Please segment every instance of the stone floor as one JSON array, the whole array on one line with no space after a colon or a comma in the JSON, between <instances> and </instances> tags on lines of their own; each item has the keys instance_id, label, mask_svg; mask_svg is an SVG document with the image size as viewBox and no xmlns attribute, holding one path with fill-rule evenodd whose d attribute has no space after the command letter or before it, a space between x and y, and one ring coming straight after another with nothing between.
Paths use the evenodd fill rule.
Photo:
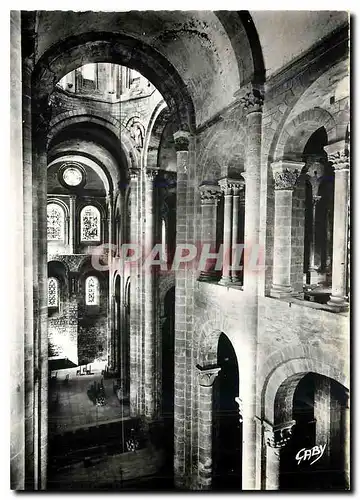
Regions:
<instances>
[{"instance_id":1,"label":"stone floor","mask_svg":"<svg viewBox=\"0 0 360 500\"><path fill-rule=\"evenodd\" d=\"M75 430L83 427L87 427L110 421L115 421L129 418L129 405L120 403L113 390L113 379L103 379L105 391L106 402L105 406L97 406L90 399L87 392L90 387L94 382L100 383L102 378L103 364L91 364L91 375L77 375L78 367L60 370L54 372L50 375L57 378L51 381L49 397L50 401L57 401L57 405L49 405L49 427L50 433L61 433ZM65 382L68 374L68 383Z\"/></svg>"}]
</instances>

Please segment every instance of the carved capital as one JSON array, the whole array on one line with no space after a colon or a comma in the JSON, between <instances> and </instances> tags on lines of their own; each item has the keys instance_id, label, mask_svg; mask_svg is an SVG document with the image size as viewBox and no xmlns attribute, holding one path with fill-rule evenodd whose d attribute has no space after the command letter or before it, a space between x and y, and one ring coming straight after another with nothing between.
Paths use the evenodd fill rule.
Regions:
<instances>
[{"instance_id":1,"label":"carved capital","mask_svg":"<svg viewBox=\"0 0 360 500\"><path fill-rule=\"evenodd\" d=\"M221 190L224 192L225 196L229 195L234 194L238 195L240 190L244 188L245 183L243 179L233 179L226 177L224 177L218 181Z\"/></svg>"},{"instance_id":2,"label":"carved capital","mask_svg":"<svg viewBox=\"0 0 360 500\"><path fill-rule=\"evenodd\" d=\"M202 205L207 205L205 204L213 205L217 205L219 198L220 200L221 192L219 186L215 185L205 184L203 184L199 186L201 201Z\"/></svg>"},{"instance_id":3,"label":"carved capital","mask_svg":"<svg viewBox=\"0 0 360 500\"><path fill-rule=\"evenodd\" d=\"M245 182L243 179L235 180L236 179L231 179L229 180L231 189L234 196L239 196L240 191L244 190Z\"/></svg>"},{"instance_id":4,"label":"carved capital","mask_svg":"<svg viewBox=\"0 0 360 500\"><path fill-rule=\"evenodd\" d=\"M240 102L245 112L248 114L255 112L261 112L264 100L263 92L253 87L250 91L246 92L244 96L239 99Z\"/></svg>"},{"instance_id":5,"label":"carved capital","mask_svg":"<svg viewBox=\"0 0 360 500\"><path fill-rule=\"evenodd\" d=\"M284 447L291 438L292 434L292 429L296 423L295 419L290 421L273 426L267 422L263 421L264 432L266 443L269 447L274 448L280 448Z\"/></svg>"},{"instance_id":6,"label":"carved capital","mask_svg":"<svg viewBox=\"0 0 360 500\"><path fill-rule=\"evenodd\" d=\"M196 367L198 371L199 385L205 387L211 387L213 384L218 374L221 369L220 367L202 367L198 364Z\"/></svg>"},{"instance_id":7,"label":"carved capital","mask_svg":"<svg viewBox=\"0 0 360 500\"><path fill-rule=\"evenodd\" d=\"M158 174L158 170L152 169L147 169L146 172L146 176L147 180L152 182Z\"/></svg>"},{"instance_id":8,"label":"carved capital","mask_svg":"<svg viewBox=\"0 0 360 500\"><path fill-rule=\"evenodd\" d=\"M191 133L184 131L181 130L174 133L173 136L175 143L175 148L177 152L180 151L188 151L189 148L190 134Z\"/></svg>"},{"instance_id":9,"label":"carved capital","mask_svg":"<svg viewBox=\"0 0 360 500\"><path fill-rule=\"evenodd\" d=\"M140 171L139 169L132 167L130 167L129 170L129 175L131 180L136 180L138 178Z\"/></svg>"},{"instance_id":10,"label":"carved capital","mask_svg":"<svg viewBox=\"0 0 360 500\"><path fill-rule=\"evenodd\" d=\"M303 167L304 167L305 163L301 162L288 162L280 161L272 163L272 167L275 184L275 190L293 190L294 187Z\"/></svg>"},{"instance_id":11,"label":"carved capital","mask_svg":"<svg viewBox=\"0 0 360 500\"><path fill-rule=\"evenodd\" d=\"M320 201L322 197L319 195L313 195L312 200L313 207L314 206L316 206L319 201Z\"/></svg>"},{"instance_id":12,"label":"carved capital","mask_svg":"<svg viewBox=\"0 0 360 500\"><path fill-rule=\"evenodd\" d=\"M328 158L329 162L333 164L332 165L336 173L338 171L349 170L350 166L350 164L348 152L344 151L338 151L334 153L329 155Z\"/></svg>"}]
</instances>

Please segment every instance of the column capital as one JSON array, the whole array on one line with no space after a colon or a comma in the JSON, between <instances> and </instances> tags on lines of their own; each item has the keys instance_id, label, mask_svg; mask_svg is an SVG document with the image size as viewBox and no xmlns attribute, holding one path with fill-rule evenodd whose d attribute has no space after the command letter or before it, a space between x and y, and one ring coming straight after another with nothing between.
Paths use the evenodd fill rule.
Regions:
<instances>
[{"instance_id":1,"label":"column capital","mask_svg":"<svg viewBox=\"0 0 360 500\"><path fill-rule=\"evenodd\" d=\"M147 180L152 181L153 181L158 174L158 170L154 169L146 169L146 172L145 172Z\"/></svg>"},{"instance_id":2,"label":"column capital","mask_svg":"<svg viewBox=\"0 0 360 500\"><path fill-rule=\"evenodd\" d=\"M275 183L275 190L293 190L297 180L300 175L301 171L305 164L304 162L277 161L279 162L273 162L271 165L273 171L273 175Z\"/></svg>"},{"instance_id":3,"label":"column capital","mask_svg":"<svg viewBox=\"0 0 360 500\"><path fill-rule=\"evenodd\" d=\"M198 371L199 385L205 387L211 387L213 384L221 368L216 366L206 367L202 367L199 365L195 365Z\"/></svg>"},{"instance_id":4,"label":"column capital","mask_svg":"<svg viewBox=\"0 0 360 500\"><path fill-rule=\"evenodd\" d=\"M243 179L230 179L230 184L234 196L239 196L240 191L244 190L245 182L245 180Z\"/></svg>"},{"instance_id":5,"label":"column capital","mask_svg":"<svg viewBox=\"0 0 360 500\"><path fill-rule=\"evenodd\" d=\"M224 177L218 181L218 184L225 195L229 195L233 193L236 194L244 187L245 183L246 182L242 179L232 179L228 177Z\"/></svg>"},{"instance_id":6,"label":"column capital","mask_svg":"<svg viewBox=\"0 0 360 500\"><path fill-rule=\"evenodd\" d=\"M280 448L284 447L291 438L292 434L292 430L297 421L293 420L289 421L276 425L272 425L264 420L263 420L262 424L264 429L265 437L267 445L273 448Z\"/></svg>"},{"instance_id":7,"label":"column capital","mask_svg":"<svg viewBox=\"0 0 360 500\"><path fill-rule=\"evenodd\" d=\"M206 184L202 184L199 186L201 201L202 205L216 205L221 195L221 191L219 186L217 185Z\"/></svg>"},{"instance_id":8,"label":"column capital","mask_svg":"<svg viewBox=\"0 0 360 500\"><path fill-rule=\"evenodd\" d=\"M136 180L138 177L140 173L140 170L138 168L130 167L129 170L129 175L131 180Z\"/></svg>"},{"instance_id":9,"label":"column capital","mask_svg":"<svg viewBox=\"0 0 360 500\"><path fill-rule=\"evenodd\" d=\"M338 171L349 171L350 165L349 157L348 152L344 151L338 151L334 153L327 156L329 161L332 165L335 171L335 173Z\"/></svg>"},{"instance_id":10,"label":"column capital","mask_svg":"<svg viewBox=\"0 0 360 500\"><path fill-rule=\"evenodd\" d=\"M175 148L177 152L182 151L188 151L189 147L190 137L190 133L186 131L179 130L173 134L173 136L175 143Z\"/></svg>"},{"instance_id":11,"label":"column capital","mask_svg":"<svg viewBox=\"0 0 360 500\"><path fill-rule=\"evenodd\" d=\"M234 97L238 99L244 110L248 114L256 112L262 112L262 108L264 100L264 93L262 88L253 84L250 84L245 87L240 89L236 93L235 91Z\"/></svg>"}]
</instances>

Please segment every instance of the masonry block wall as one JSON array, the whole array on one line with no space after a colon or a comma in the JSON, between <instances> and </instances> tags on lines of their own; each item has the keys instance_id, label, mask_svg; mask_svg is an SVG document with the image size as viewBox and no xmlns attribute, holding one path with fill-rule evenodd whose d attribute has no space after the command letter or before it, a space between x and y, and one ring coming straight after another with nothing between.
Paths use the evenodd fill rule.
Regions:
<instances>
[{"instance_id":1,"label":"masonry block wall","mask_svg":"<svg viewBox=\"0 0 360 500\"><path fill-rule=\"evenodd\" d=\"M77 301L73 299L67 301L61 305L60 313L55 314L49 313L48 327L49 349L49 356L53 356L61 358L67 358L76 365L78 364L78 323L77 319L78 311Z\"/></svg>"},{"instance_id":2,"label":"masonry block wall","mask_svg":"<svg viewBox=\"0 0 360 500\"><path fill-rule=\"evenodd\" d=\"M100 291L99 306L85 304L85 288L84 283L81 284L79 301L78 322L78 352L79 364L84 364L91 363L95 361L107 361L108 357L107 347L108 327L108 291L107 280L100 280Z\"/></svg>"}]
</instances>

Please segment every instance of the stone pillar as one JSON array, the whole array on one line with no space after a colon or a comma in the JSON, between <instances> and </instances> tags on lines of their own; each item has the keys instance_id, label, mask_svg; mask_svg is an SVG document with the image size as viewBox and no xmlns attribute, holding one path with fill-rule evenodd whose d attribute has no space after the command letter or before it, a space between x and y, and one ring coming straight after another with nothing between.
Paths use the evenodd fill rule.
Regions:
<instances>
[{"instance_id":1,"label":"stone pillar","mask_svg":"<svg viewBox=\"0 0 360 500\"><path fill-rule=\"evenodd\" d=\"M223 237L223 258L222 275L221 279L218 283L226 286L231 283L230 271L231 261L231 242L232 220L232 188L228 178L224 178L219 181L219 185L221 189L224 193L224 214Z\"/></svg>"},{"instance_id":2,"label":"stone pillar","mask_svg":"<svg viewBox=\"0 0 360 500\"><path fill-rule=\"evenodd\" d=\"M109 283L108 284L108 326L107 347L107 351L109 362L109 366L110 370L117 371L119 367L116 364L116 347L118 342L115 338L116 333L114 321L114 296L113 263L113 259L114 253L111 246L113 242L113 197L112 192L108 192L106 197L107 217L107 231L102 233L104 243L109 245L108 250L108 264L109 268L108 279ZM107 242L106 239L106 232L107 234Z\"/></svg>"},{"instance_id":3,"label":"stone pillar","mask_svg":"<svg viewBox=\"0 0 360 500\"><path fill-rule=\"evenodd\" d=\"M311 284L317 284L318 272L320 267L322 263L316 262L316 209L319 201L321 200L321 196L313 195L312 198L312 231L310 247L309 270L311 277Z\"/></svg>"},{"instance_id":4,"label":"stone pillar","mask_svg":"<svg viewBox=\"0 0 360 500\"><path fill-rule=\"evenodd\" d=\"M176 288L175 305L175 338L174 349L175 353L174 360L174 390L175 394L174 405L174 476L175 486L182 488L186 486L185 459L186 425L185 411L186 391L185 383L186 369L186 333L187 329L186 302L186 270L180 268L175 273L175 284ZM188 132L180 130L174 134L175 145L177 158L177 181L176 204L176 245L187 243L187 190L189 143L190 135Z\"/></svg>"},{"instance_id":5,"label":"stone pillar","mask_svg":"<svg viewBox=\"0 0 360 500\"><path fill-rule=\"evenodd\" d=\"M139 340L140 330L140 325L138 320L139 310L138 312L139 305L137 302L137 290L138 284L137 269L135 265L131 265L130 270L130 416L136 416L138 412L139 384L139 372L140 368L138 365L138 349L140 349ZM137 197L139 170L135 169L130 169L130 243L134 244L137 243L137 228L139 221L139 217L137 203Z\"/></svg>"},{"instance_id":6,"label":"stone pillar","mask_svg":"<svg viewBox=\"0 0 360 500\"><path fill-rule=\"evenodd\" d=\"M232 250L232 256L231 279L232 283L236 284L240 284L241 280L239 274L239 269L235 269L239 266L240 257L237 246L240 242L239 241L239 227L240 205L240 191L244 191L244 181L240 181L232 180L233 200L232 208L233 206L232 221L232 242L231 246Z\"/></svg>"},{"instance_id":7,"label":"stone pillar","mask_svg":"<svg viewBox=\"0 0 360 500\"><path fill-rule=\"evenodd\" d=\"M25 469L27 449L25 438L30 441L32 436L26 433L29 428L29 420L26 420L26 405L25 395L27 380L31 375L31 371L25 370L25 361L29 364L28 360L31 356L28 341L32 332L28 335L26 331L26 317L32 319L32 309L25 309L25 303L29 306L30 302L25 296L26 279L28 279L27 287L32 287L33 283L29 271L25 271L26 257L21 249L25 249L30 245L24 241L31 226L27 229L25 207L25 192L31 190L31 180L29 186L25 185L26 179L24 165L25 154L22 154L22 148L31 150L31 142L26 140L27 130L31 125L31 115L29 106L24 107L22 102L30 101L30 95L24 92L30 81L30 73L25 80L21 66L21 11L12 10L10 14L11 28L10 61L10 75L11 79L10 90L11 116L10 139L10 166L11 170L9 190L12 194L12 208L11 221L15 224L7 238L7 251L11 252L10 262L6 265L5 275L13 284L7 290L7 294L11 299L8 310L11 315L11 329L8 333L10 362L10 375L5 393L9 390L11 411L10 422L10 488L16 490L24 490L26 484L25 479Z\"/></svg>"},{"instance_id":8,"label":"stone pillar","mask_svg":"<svg viewBox=\"0 0 360 500\"><path fill-rule=\"evenodd\" d=\"M76 196L74 195L70 195L69 206L70 204L69 213L69 253L71 254L75 254L76 252Z\"/></svg>"},{"instance_id":9,"label":"stone pillar","mask_svg":"<svg viewBox=\"0 0 360 500\"><path fill-rule=\"evenodd\" d=\"M304 165L304 163L283 161L272 163L273 174L275 183L275 203L274 238L273 282L270 295L277 298L286 297L293 291L291 284L291 229L292 221L292 195L294 187Z\"/></svg>"},{"instance_id":10,"label":"stone pillar","mask_svg":"<svg viewBox=\"0 0 360 500\"><path fill-rule=\"evenodd\" d=\"M200 387L199 396L199 475L199 489L203 490L207 490L211 489L212 479L212 445L213 413L212 409L213 389L213 383L221 368L219 367L204 368L197 366Z\"/></svg>"},{"instance_id":11,"label":"stone pillar","mask_svg":"<svg viewBox=\"0 0 360 500\"><path fill-rule=\"evenodd\" d=\"M245 228L244 241L245 245L244 258L244 291L250 295L257 296L258 290L258 278L259 272L254 270L252 265L248 265L248 261L252 252L259 252L260 216L260 198L261 176L261 136L263 95L262 90L252 87L240 100L246 114L247 126L247 139L245 151L245 168L246 180L245 203L246 207L245 214Z\"/></svg>"},{"instance_id":12,"label":"stone pillar","mask_svg":"<svg viewBox=\"0 0 360 500\"><path fill-rule=\"evenodd\" d=\"M349 180L349 172L350 164L348 150L345 149L345 141L340 141L324 148L328 154L328 158L334 167L335 175L334 200L333 245L332 272L332 292L328 305L332 307L335 311L345 311L349 308L346 299L347 252L348 216Z\"/></svg>"},{"instance_id":13,"label":"stone pillar","mask_svg":"<svg viewBox=\"0 0 360 500\"><path fill-rule=\"evenodd\" d=\"M156 410L155 385L156 376L155 349L155 328L154 305L154 288L153 284L154 278L154 269L150 267L145 269L144 282L144 296L145 302L144 325L144 358L145 362L144 367L144 379L145 385L144 389L145 399L145 416L149 418L154 418ZM153 170L147 170L145 182L145 258L149 255L153 248L154 244L154 203L153 182L157 172Z\"/></svg>"},{"instance_id":14,"label":"stone pillar","mask_svg":"<svg viewBox=\"0 0 360 500\"><path fill-rule=\"evenodd\" d=\"M312 229L309 252L309 267L308 271L310 275L310 284L314 285L318 284L320 276L319 277L319 272L322 266L322 262L317 259L316 252L316 214L318 203L321 199L319 195L319 190L320 182L324 174L324 167L321 162L316 159L311 162L307 171L307 176L312 189L312 216L311 223Z\"/></svg>"},{"instance_id":15,"label":"stone pillar","mask_svg":"<svg viewBox=\"0 0 360 500\"><path fill-rule=\"evenodd\" d=\"M200 187L202 224L201 244L210 246L209 252L215 253L216 249L216 234L217 212L217 207L220 196L220 188L216 185L203 184ZM206 281L216 277L215 264L211 262L206 264L206 269L200 272L199 280Z\"/></svg>"},{"instance_id":16,"label":"stone pillar","mask_svg":"<svg viewBox=\"0 0 360 500\"><path fill-rule=\"evenodd\" d=\"M293 420L274 426L263 420L264 440L266 448L265 453L266 453L265 470L265 490L279 490L280 464L280 449L286 446L292 435L292 431L293 427L296 423L297 422Z\"/></svg>"}]
</instances>

